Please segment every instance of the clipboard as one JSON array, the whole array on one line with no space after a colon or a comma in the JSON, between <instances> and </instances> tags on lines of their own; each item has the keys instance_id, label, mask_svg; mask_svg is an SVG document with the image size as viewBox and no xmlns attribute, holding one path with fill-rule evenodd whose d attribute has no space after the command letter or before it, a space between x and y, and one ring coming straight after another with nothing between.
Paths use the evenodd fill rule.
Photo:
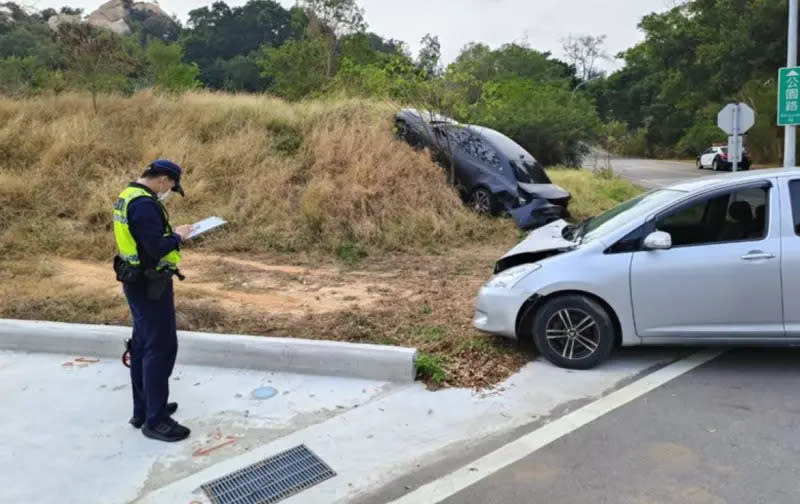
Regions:
<instances>
[{"instance_id":1,"label":"clipboard","mask_svg":"<svg viewBox=\"0 0 800 504\"><path fill-rule=\"evenodd\" d=\"M187 239L192 239L214 229L228 223L223 219L217 216L213 216L202 220L192 225L192 232L187 237Z\"/></svg>"}]
</instances>

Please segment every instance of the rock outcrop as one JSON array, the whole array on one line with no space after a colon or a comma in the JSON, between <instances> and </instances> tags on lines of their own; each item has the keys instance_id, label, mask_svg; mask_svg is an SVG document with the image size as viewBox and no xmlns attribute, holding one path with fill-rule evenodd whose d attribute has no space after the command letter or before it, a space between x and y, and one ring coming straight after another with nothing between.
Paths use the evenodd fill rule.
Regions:
<instances>
[{"instance_id":1,"label":"rock outcrop","mask_svg":"<svg viewBox=\"0 0 800 504\"><path fill-rule=\"evenodd\" d=\"M130 0L109 0L88 15L86 21L89 25L99 28L108 30L121 35L131 33L131 19L152 24L155 19L163 25L177 27L174 22L157 4L149 2L134 2ZM60 24L68 22L81 22L81 17L59 14L48 19L48 23L52 30L56 30Z\"/></svg>"},{"instance_id":2,"label":"rock outcrop","mask_svg":"<svg viewBox=\"0 0 800 504\"><path fill-rule=\"evenodd\" d=\"M57 14L50 17L47 21L48 25L53 31L57 31L59 26L63 24L78 24L82 22L82 16L80 15Z\"/></svg>"}]
</instances>

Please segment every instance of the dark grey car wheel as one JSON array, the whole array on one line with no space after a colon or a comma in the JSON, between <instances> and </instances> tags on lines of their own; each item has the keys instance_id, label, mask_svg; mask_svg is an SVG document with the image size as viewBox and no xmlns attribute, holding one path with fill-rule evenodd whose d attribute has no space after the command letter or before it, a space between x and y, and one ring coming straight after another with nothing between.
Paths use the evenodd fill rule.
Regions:
<instances>
[{"instance_id":1,"label":"dark grey car wheel","mask_svg":"<svg viewBox=\"0 0 800 504\"><path fill-rule=\"evenodd\" d=\"M481 215L493 215L495 212L494 196L485 188L477 188L471 193L469 204L470 208L475 212Z\"/></svg>"},{"instance_id":2,"label":"dark grey car wheel","mask_svg":"<svg viewBox=\"0 0 800 504\"><path fill-rule=\"evenodd\" d=\"M536 347L540 353L557 366L572 369L586 369L594 367L609 356L613 347L615 336L614 326L607 311L595 301L583 295L565 295L548 300L538 309L533 322L533 336Z\"/></svg>"}]
</instances>

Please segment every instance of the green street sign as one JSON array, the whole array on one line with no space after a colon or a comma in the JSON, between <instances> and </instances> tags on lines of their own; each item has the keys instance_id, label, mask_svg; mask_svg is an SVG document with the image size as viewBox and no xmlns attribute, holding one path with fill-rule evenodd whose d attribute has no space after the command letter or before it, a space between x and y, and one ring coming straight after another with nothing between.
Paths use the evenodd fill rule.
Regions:
<instances>
[{"instance_id":1,"label":"green street sign","mask_svg":"<svg viewBox=\"0 0 800 504\"><path fill-rule=\"evenodd\" d=\"M800 125L800 67L779 68L778 105L778 126L789 126Z\"/></svg>"}]
</instances>

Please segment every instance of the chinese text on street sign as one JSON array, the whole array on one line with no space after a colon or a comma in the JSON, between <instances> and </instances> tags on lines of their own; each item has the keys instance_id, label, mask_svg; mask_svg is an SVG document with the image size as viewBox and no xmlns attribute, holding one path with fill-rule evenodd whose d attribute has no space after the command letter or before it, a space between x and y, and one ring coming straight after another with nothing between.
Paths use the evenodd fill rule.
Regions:
<instances>
[{"instance_id":1,"label":"chinese text on street sign","mask_svg":"<svg viewBox=\"0 0 800 504\"><path fill-rule=\"evenodd\" d=\"M800 67L792 67L788 68L781 68L779 72L778 107L778 125L783 126L800 125Z\"/></svg>"}]
</instances>

